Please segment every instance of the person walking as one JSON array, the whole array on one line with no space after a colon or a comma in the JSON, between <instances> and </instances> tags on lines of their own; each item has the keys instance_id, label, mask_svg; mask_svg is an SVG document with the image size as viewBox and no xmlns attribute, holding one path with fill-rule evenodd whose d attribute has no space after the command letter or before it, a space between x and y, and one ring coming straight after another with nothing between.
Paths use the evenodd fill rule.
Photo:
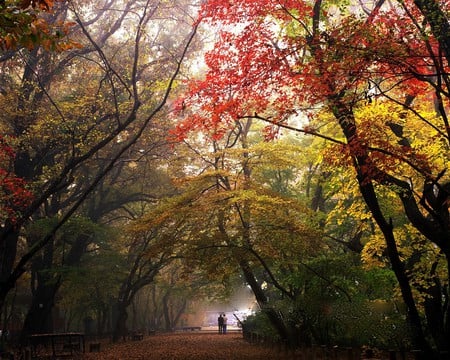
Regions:
<instances>
[{"instance_id":1,"label":"person walking","mask_svg":"<svg viewBox=\"0 0 450 360\"><path fill-rule=\"evenodd\" d=\"M218 318L218 330L219 334L222 334L223 332L223 326L224 322L223 319L224 321L222 314L220 314Z\"/></svg>"},{"instance_id":2,"label":"person walking","mask_svg":"<svg viewBox=\"0 0 450 360\"><path fill-rule=\"evenodd\" d=\"M227 330L227 318L225 312L222 316L223 320L223 334L226 334Z\"/></svg>"}]
</instances>

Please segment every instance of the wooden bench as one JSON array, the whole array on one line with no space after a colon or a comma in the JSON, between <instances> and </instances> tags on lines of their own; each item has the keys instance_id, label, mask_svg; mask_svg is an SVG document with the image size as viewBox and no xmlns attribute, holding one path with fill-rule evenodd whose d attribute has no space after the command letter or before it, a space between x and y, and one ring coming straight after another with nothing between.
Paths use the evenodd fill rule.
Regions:
<instances>
[{"instance_id":1,"label":"wooden bench","mask_svg":"<svg viewBox=\"0 0 450 360\"><path fill-rule=\"evenodd\" d=\"M75 354L84 353L85 351L85 345L84 334L80 333L51 333L49 334L34 334L29 337L29 344L31 351L31 358L38 358L46 356L49 356L53 359L71 356Z\"/></svg>"},{"instance_id":2,"label":"wooden bench","mask_svg":"<svg viewBox=\"0 0 450 360\"><path fill-rule=\"evenodd\" d=\"M130 339L136 341L143 340L144 336L142 332L131 332L129 336Z\"/></svg>"},{"instance_id":3,"label":"wooden bench","mask_svg":"<svg viewBox=\"0 0 450 360\"><path fill-rule=\"evenodd\" d=\"M182 331L199 331L201 330L201 326L186 326L181 328Z\"/></svg>"}]
</instances>

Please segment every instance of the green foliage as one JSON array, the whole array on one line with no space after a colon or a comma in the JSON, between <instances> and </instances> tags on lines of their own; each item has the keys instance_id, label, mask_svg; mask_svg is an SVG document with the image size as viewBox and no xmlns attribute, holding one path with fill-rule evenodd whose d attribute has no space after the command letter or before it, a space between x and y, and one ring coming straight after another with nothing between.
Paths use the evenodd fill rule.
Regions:
<instances>
[{"instance_id":1,"label":"green foliage","mask_svg":"<svg viewBox=\"0 0 450 360\"><path fill-rule=\"evenodd\" d=\"M283 279L283 274L279 274L280 281L285 281L293 288L299 289L299 293L294 302L281 296L275 291L271 292L272 305L282 312L293 330L297 333L303 343L308 344L350 346L369 345L384 348L400 348L409 345L408 333L406 329L404 308L394 295L396 283L395 277L391 270L376 268L367 272L360 266L358 256L354 254L335 254L325 253L321 256L312 257L301 266L293 273L284 275L289 279ZM272 328L263 323L251 322L254 331L271 336ZM265 315L261 314L257 316L265 319Z\"/></svg>"},{"instance_id":2,"label":"green foliage","mask_svg":"<svg viewBox=\"0 0 450 360\"><path fill-rule=\"evenodd\" d=\"M66 243L71 245L80 239L89 239L89 243L96 244L104 242L108 237L109 230L105 227L99 224L92 222L92 220L82 216L74 216L67 221L59 230L56 235L56 238L59 239L59 243ZM52 218L45 218L37 220L30 224L27 228L27 237L30 239L40 240L45 236L49 234L58 223L60 219L57 216Z\"/></svg>"},{"instance_id":3,"label":"green foliage","mask_svg":"<svg viewBox=\"0 0 450 360\"><path fill-rule=\"evenodd\" d=\"M99 321L101 312L107 311L108 312L112 301L117 295L120 283L126 275L126 261L122 255L110 249L98 249L95 251L85 256L81 264L75 267L65 268L64 280L60 293L58 305L66 310L68 314L68 320L73 319L72 327L75 328L81 326L83 318L90 317Z\"/></svg>"},{"instance_id":4,"label":"green foliage","mask_svg":"<svg viewBox=\"0 0 450 360\"><path fill-rule=\"evenodd\" d=\"M279 339L279 335L273 327L269 320L264 312L260 311L256 313L248 316L243 322L243 332L250 332L255 333L259 335L265 336L272 339Z\"/></svg>"}]
</instances>

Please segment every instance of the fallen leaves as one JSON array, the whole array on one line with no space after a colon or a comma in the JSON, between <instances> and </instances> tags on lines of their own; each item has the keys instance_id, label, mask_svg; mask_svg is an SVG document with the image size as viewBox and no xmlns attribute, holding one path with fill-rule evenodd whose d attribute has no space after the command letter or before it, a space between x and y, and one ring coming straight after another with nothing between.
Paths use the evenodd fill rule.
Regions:
<instances>
[{"instance_id":1,"label":"fallen leaves","mask_svg":"<svg viewBox=\"0 0 450 360\"><path fill-rule=\"evenodd\" d=\"M277 350L251 344L247 342L242 338L242 334L232 333L225 335L210 333L195 332L197 333L177 333L159 334L152 336L147 336L141 341L128 341L123 343L102 345L101 351L97 353L85 353L84 360L145 360L149 359L168 360L208 360L212 359L219 360L252 360L276 358Z\"/></svg>"}]
</instances>

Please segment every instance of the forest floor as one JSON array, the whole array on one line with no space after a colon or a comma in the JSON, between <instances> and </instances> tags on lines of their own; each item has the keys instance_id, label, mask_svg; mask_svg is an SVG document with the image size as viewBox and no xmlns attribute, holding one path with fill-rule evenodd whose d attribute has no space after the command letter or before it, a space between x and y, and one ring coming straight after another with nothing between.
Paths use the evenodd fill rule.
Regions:
<instances>
[{"instance_id":1,"label":"forest floor","mask_svg":"<svg viewBox=\"0 0 450 360\"><path fill-rule=\"evenodd\" d=\"M114 344L106 342L101 343L101 352L86 352L82 357L83 360L323 360L327 359L342 360L357 360L361 359L382 360L402 357L393 357L381 353L366 357L352 349L342 349L333 353L320 348L294 352L287 352L276 345L268 346L248 342L243 339L242 332L230 332L224 335L209 331L189 331L187 332L161 333L145 336L142 340L134 341L130 340ZM89 351L89 341L86 345L86 350ZM413 359L407 355L406 359Z\"/></svg>"},{"instance_id":2,"label":"forest floor","mask_svg":"<svg viewBox=\"0 0 450 360\"><path fill-rule=\"evenodd\" d=\"M121 342L116 344L102 343L100 352L85 353L83 357L84 360L199 360L262 360L281 359L278 350L252 344L244 340L241 333L235 332L231 332L224 335L209 332L207 333L195 331L196 332L182 332L168 333L145 336L142 340ZM89 344L87 344L87 351L89 351Z\"/></svg>"},{"instance_id":3,"label":"forest floor","mask_svg":"<svg viewBox=\"0 0 450 360\"><path fill-rule=\"evenodd\" d=\"M150 335L134 334L133 338L138 340L127 339L117 343L112 343L110 339L86 338L84 344L85 352L69 352L61 347L61 343L53 344L42 344L27 350L32 350L35 359L55 359L55 355L50 355L56 351L56 359L62 359L59 355L66 355L63 359L89 360L331 360L363 360L368 359L375 360L400 359L415 360L417 354L410 353L402 355L392 351L382 351L369 349L317 346L287 351L283 346L268 339L269 343L251 342L244 339L241 331L231 331L226 334L219 334L215 331L196 331L179 331L168 333L161 333L157 332ZM29 359L30 353L20 351L18 359ZM7 359L0 354L0 360Z\"/></svg>"}]
</instances>

